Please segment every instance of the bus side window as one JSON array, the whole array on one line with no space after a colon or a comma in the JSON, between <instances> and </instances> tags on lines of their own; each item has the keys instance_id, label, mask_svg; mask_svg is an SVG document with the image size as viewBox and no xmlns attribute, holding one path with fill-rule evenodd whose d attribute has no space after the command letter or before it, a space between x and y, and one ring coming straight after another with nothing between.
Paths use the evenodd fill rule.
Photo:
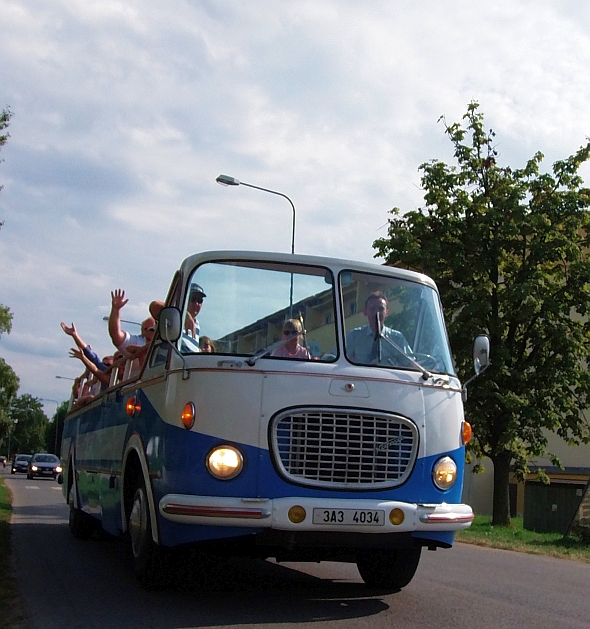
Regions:
<instances>
[{"instance_id":1,"label":"bus side window","mask_svg":"<svg viewBox=\"0 0 590 629\"><path fill-rule=\"evenodd\" d=\"M153 351L150 360L149 366L154 367L165 364L170 350L170 346L167 342L163 341L156 346Z\"/></svg>"}]
</instances>

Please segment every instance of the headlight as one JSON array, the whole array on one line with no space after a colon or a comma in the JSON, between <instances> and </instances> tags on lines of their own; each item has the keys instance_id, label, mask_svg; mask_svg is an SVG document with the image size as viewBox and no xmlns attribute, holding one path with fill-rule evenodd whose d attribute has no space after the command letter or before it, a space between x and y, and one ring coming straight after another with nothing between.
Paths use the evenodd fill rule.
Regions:
<instances>
[{"instance_id":1,"label":"headlight","mask_svg":"<svg viewBox=\"0 0 590 629\"><path fill-rule=\"evenodd\" d=\"M433 467L433 482L440 490L446 490L453 486L457 478L457 467L454 461L450 457L446 456L438 460Z\"/></svg>"},{"instance_id":2,"label":"headlight","mask_svg":"<svg viewBox=\"0 0 590 629\"><path fill-rule=\"evenodd\" d=\"M62 472L62 468L61 466L57 466L55 469L56 474L57 473L61 473Z\"/></svg>"},{"instance_id":3,"label":"headlight","mask_svg":"<svg viewBox=\"0 0 590 629\"><path fill-rule=\"evenodd\" d=\"M243 455L234 447L225 445L215 447L208 455L206 461L208 471L216 478L222 480L229 480L234 478L240 474L243 468Z\"/></svg>"},{"instance_id":4,"label":"headlight","mask_svg":"<svg viewBox=\"0 0 590 629\"><path fill-rule=\"evenodd\" d=\"M32 465L31 468L32 471L38 471L38 467L36 465Z\"/></svg>"}]
</instances>

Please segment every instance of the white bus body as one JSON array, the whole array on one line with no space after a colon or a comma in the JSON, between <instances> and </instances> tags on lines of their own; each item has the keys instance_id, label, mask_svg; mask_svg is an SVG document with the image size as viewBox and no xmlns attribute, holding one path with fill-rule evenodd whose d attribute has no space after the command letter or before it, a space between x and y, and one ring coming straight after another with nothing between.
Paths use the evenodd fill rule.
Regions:
<instances>
[{"instance_id":1,"label":"white bus body","mask_svg":"<svg viewBox=\"0 0 590 629\"><path fill-rule=\"evenodd\" d=\"M62 448L64 494L70 506L70 526L75 536L86 536L94 523L113 535L128 535L138 577L147 584L156 578L162 556L172 549L200 545L211 551L295 561L355 561L364 580L371 586L394 589L407 585L417 568L421 549L450 548L456 531L469 526L474 516L470 507L461 503L466 427L463 416L462 387L454 371L436 285L428 277L396 268L309 256L233 251L200 253L184 261L173 282L140 377L116 382L88 404L72 410L65 421ZM300 321L298 359L284 349L294 345L282 332L286 320ZM215 344L215 353L201 352L191 333L198 329ZM205 295L195 325L189 313L196 285Z\"/></svg>"}]
</instances>

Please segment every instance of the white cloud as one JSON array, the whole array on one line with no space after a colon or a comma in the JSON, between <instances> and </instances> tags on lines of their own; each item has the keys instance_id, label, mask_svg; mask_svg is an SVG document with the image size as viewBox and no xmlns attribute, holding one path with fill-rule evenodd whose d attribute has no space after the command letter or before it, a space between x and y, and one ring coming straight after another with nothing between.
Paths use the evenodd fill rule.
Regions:
<instances>
[{"instance_id":1,"label":"white cloud","mask_svg":"<svg viewBox=\"0 0 590 629\"><path fill-rule=\"evenodd\" d=\"M76 371L58 322L74 320L86 340L104 354L110 349L103 316L108 313L111 289L125 287L131 300L125 311L130 320L142 320L151 299L164 297L171 277L183 258L199 250L245 248L289 251L292 209L285 199L246 188L222 189L213 182L220 172L287 194L297 207L296 251L372 260L372 242L383 234L389 208L413 209L421 204L418 165L432 158L452 159L451 147L436 119L459 120L470 100L479 100L489 126L496 129L501 160L519 167L538 149L547 155L547 165L575 151L589 134L590 10L582 3L530 0L419 2L401 1L299 0L219 3L202 0L162 3L152 0L70 1L8 0L0 27L0 106L10 105L14 113L0 171L0 222L0 300L15 312L14 333L0 338L0 353L20 374L22 391L49 398L62 396L64 383L52 377L63 370Z\"/></svg>"}]
</instances>

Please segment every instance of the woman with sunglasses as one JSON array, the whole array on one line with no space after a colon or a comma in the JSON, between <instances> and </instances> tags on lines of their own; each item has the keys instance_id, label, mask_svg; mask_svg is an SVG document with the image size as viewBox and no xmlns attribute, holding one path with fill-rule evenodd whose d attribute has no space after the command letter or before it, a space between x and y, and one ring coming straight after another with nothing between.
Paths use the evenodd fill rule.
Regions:
<instances>
[{"instance_id":1,"label":"woman with sunglasses","mask_svg":"<svg viewBox=\"0 0 590 629\"><path fill-rule=\"evenodd\" d=\"M296 319L287 319L283 325L282 336L283 340L288 339L285 343L273 351L271 355L277 357L305 360L311 360L310 352L303 346L299 344L299 340L302 336L302 326L300 321Z\"/></svg>"}]
</instances>

